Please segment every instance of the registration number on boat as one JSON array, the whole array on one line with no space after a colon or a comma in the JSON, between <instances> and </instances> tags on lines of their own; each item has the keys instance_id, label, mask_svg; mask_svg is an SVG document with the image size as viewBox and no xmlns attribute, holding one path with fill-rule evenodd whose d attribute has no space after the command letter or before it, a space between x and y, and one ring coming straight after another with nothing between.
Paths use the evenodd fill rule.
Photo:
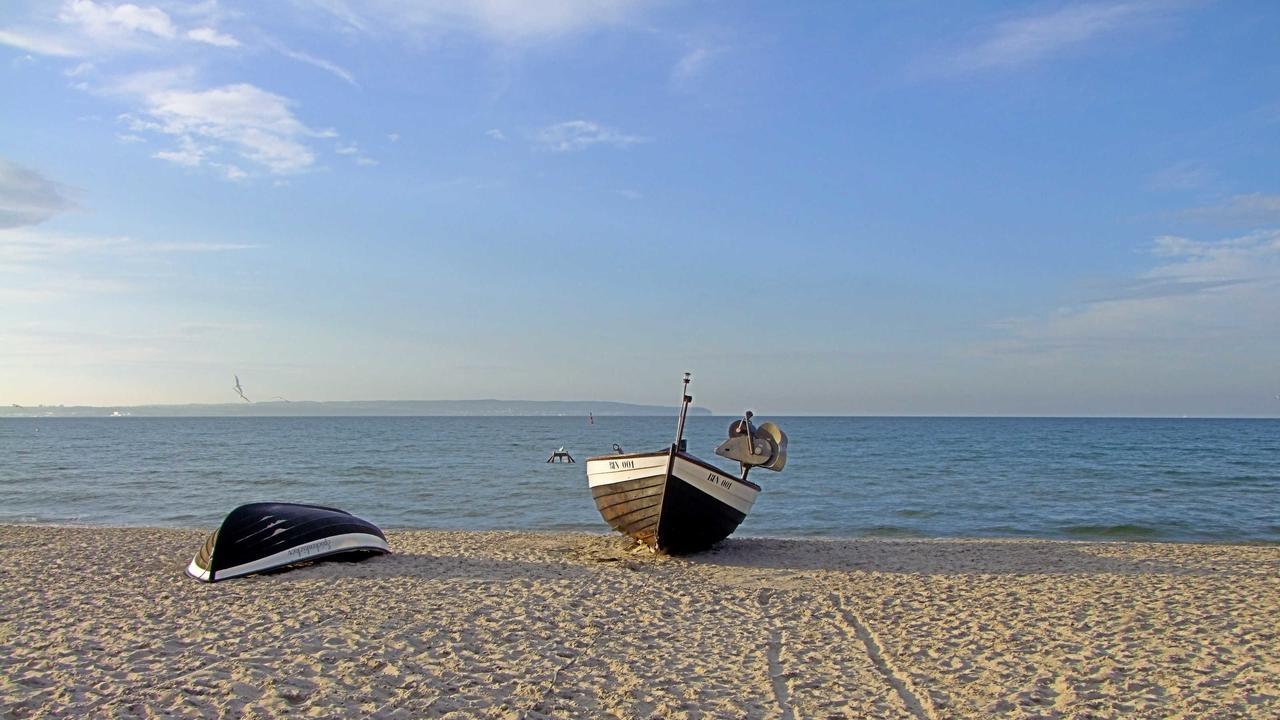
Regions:
<instances>
[{"instance_id":1,"label":"registration number on boat","mask_svg":"<svg viewBox=\"0 0 1280 720\"><path fill-rule=\"evenodd\" d=\"M627 469L632 469L636 466L634 460L624 460L620 461L609 461L608 465L610 470Z\"/></svg>"},{"instance_id":2,"label":"registration number on boat","mask_svg":"<svg viewBox=\"0 0 1280 720\"><path fill-rule=\"evenodd\" d=\"M731 487L731 483L728 479L718 475L715 473L709 473L707 480L713 484L717 484L724 489L728 489Z\"/></svg>"}]
</instances>

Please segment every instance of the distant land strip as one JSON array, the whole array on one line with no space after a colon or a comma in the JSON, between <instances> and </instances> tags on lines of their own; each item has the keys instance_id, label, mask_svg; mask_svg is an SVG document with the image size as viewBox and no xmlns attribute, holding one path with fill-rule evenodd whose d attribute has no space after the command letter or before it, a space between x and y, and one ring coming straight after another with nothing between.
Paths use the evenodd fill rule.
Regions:
<instances>
[{"instance_id":1,"label":"distant land strip","mask_svg":"<svg viewBox=\"0 0 1280 720\"><path fill-rule=\"evenodd\" d=\"M328 417L351 416L510 416L514 417L543 416L638 416L675 415L674 407L602 401L538 401L460 400L459 401L275 401L240 403L113 406L30 406L8 405L0 408L0 417L266 417L315 416ZM690 406L689 414L711 415L710 409Z\"/></svg>"}]
</instances>

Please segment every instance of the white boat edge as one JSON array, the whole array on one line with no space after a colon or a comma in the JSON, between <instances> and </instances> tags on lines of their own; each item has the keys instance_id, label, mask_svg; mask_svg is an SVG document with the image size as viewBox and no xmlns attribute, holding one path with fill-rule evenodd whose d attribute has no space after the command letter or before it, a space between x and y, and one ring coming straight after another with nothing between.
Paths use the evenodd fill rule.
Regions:
<instances>
[{"instance_id":1,"label":"white boat edge","mask_svg":"<svg viewBox=\"0 0 1280 720\"><path fill-rule=\"evenodd\" d=\"M194 557L186 571L188 575L204 582L211 582L260 572L294 563L359 549L380 550L387 553L391 552L390 547L383 538L367 533L348 533L319 539L281 551L257 560L217 571L217 577L213 578L210 571L200 567Z\"/></svg>"}]
</instances>

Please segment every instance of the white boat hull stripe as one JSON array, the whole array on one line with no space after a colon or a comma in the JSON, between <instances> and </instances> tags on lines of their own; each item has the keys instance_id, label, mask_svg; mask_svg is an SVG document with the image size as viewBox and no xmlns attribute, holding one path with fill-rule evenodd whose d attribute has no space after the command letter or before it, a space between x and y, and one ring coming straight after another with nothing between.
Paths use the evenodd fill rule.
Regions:
<instances>
[{"instance_id":1,"label":"white boat hull stripe","mask_svg":"<svg viewBox=\"0 0 1280 720\"><path fill-rule=\"evenodd\" d=\"M620 460L589 460L587 464L589 487L594 487L628 481L641 478L665 475L669 455L665 452L660 455Z\"/></svg>"},{"instance_id":2,"label":"white boat hull stripe","mask_svg":"<svg viewBox=\"0 0 1280 720\"><path fill-rule=\"evenodd\" d=\"M750 512L759 491L743 483L739 479L725 473L715 472L677 456L672 471L675 476L723 503L745 514Z\"/></svg>"},{"instance_id":3,"label":"white boat hull stripe","mask_svg":"<svg viewBox=\"0 0 1280 720\"><path fill-rule=\"evenodd\" d=\"M365 548L380 549L385 552L390 552L390 548L383 538L367 533L347 533L320 539L282 551L255 561L232 567L217 570L215 579L220 580L254 573L316 558L343 552ZM211 581L210 572L198 567L194 557L187 570L192 577L207 582Z\"/></svg>"}]
</instances>

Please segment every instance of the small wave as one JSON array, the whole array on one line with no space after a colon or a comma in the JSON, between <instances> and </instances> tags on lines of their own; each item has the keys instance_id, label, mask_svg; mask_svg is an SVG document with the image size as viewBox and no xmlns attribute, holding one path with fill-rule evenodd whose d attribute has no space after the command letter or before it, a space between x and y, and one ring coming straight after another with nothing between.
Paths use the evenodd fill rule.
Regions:
<instances>
[{"instance_id":1,"label":"small wave","mask_svg":"<svg viewBox=\"0 0 1280 720\"><path fill-rule=\"evenodd\" d=\"M396 477L400 474L397 469L384 466L362 465L354 465L349 467L335 472L339 477L361 480L382 479L391 479Z\"/></svg>"},{"instance_id":2,"label":"small wave","mask_svg":"<svg viewBox=\"0 0 1280 720\"><path fill-rule=\"evenodd\" d=\"M942 512L936 510L916 509L904 509L896 510L894 514L901 517L910 518L930 518L938 516Z\"/></svg>"},{"instance_id":3,"label":"small wave","mask_svg":"<svg viewBox=\"0 0 1280 720\"><path fill-rule=\"evenodd\" d=\"M1012 525L993 525L976 528L973 534L978 537L999 536L1011 536L1015 537L1024 536L1033 536L1035 532L1024 528Z\"/></svg>"},{"instance_id":4,"label":"small wave","mask_svg":"<svg viewBox=\"0 0 1280 720\"><path fill-rule=\"evenodd\" d=\"M1071 525L1062 527L1061 530L1068 536L1079 538L1126 539L1151 539L1160 537L1164 535L1163 531L1150 526L1128 523L1111 525Z\"/></svg>"},{"instance_id":5,"label":"small wave","mask_svg":"<svg viewBox=\"0 0 1280 720\"><path fill-rule=\"evenodd\" d=\"M903 538L922 538L927 536L914 528L892 525L878 525L862 529L861 535L868 537Z\"/></svg>"}]
</instances>

